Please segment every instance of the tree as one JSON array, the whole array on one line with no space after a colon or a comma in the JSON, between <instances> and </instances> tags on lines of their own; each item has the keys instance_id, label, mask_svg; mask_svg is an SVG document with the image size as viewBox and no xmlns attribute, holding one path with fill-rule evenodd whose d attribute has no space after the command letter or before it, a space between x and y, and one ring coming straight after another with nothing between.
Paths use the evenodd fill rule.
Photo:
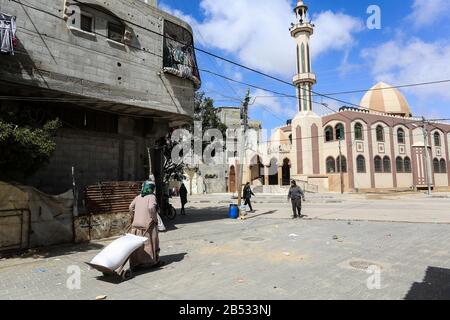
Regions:
<instances>
[{"instance_id":1,"label":"tree","mask_svg":"<svg viewBox=\"0 0 450 320\"><path fill-rule=\"evenodd\" d=\"M57 130L62 125L58 119L45 122L42 126L36 124L23 118L19 111L6 111L2 109L0 115L0 180L9 181L22 181L30 177L48 163L56 147L54 136Z\"/></svg>"}]
</instances>

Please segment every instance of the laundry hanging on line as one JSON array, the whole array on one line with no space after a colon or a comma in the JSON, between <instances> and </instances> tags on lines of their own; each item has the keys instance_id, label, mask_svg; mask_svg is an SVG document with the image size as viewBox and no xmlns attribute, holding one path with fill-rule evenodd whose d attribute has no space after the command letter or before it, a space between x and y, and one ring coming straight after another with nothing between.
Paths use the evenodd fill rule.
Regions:
<instances>
[{"instance_id":1,"label":"laundry hanging on line","mask_svg":"<svg viewBox=\"0 0 450 320\"><path fill-rule=\"evenodd\" d=\"M5 54L14 55L14 52L17 45L16 30L17 30L16 23L16 17L5 14L0 12L0 53Z\"/></svg>"}]
</instances>

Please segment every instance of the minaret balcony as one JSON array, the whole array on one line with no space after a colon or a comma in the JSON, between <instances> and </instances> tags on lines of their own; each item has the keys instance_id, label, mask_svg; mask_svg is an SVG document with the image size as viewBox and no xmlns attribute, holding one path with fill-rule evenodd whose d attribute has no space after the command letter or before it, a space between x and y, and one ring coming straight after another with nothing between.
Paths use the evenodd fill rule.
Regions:
<instances>
[{"instance_id":1,"label":"minaret balcony","mask_svg":"<svg viewBox=\"0 0 450 320\"><path fill-rule=\"evenodd\" d=\"M294 75L293 81L296 86L300 84L307 83L315 84L317 83L317 79L315 74L313 73L303 73L295 76Z\"/></svg>"},{"instance_id":2,"label":"minaret balcony","mask_svg":"<svg viewBox=\"0 0 450 320\"><path fill-rule=\"evenodd\" d=\"M290 28L291 36L295 38L298 33L306 33L310 35L313 35L314 31L314 27L312 24L308 23L298 23L296 24L295 24Z\"/></svg>"}]
</instances>

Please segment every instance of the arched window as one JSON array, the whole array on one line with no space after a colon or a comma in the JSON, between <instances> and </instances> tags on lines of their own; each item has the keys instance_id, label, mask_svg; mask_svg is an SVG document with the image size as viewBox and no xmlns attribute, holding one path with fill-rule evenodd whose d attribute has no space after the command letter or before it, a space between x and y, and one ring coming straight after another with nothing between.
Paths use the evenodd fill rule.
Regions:
<instances>
[{"instance_id":1,"label":"arched window","mask_svg":"<svg viewBox=\"0 0 450 320\"><path fill-rule=\"evenodd\" d=\"M381 157L377 156L374 159L375 168L375 172L378 173L382 173L383 171L383 165Z\"/></svg>"},{"instance_id":2,"label":"arched window","mask_svg":"<svg viewBox=\"0 0 450 320\"><path fill-rule=\"evenodd\" d=\"M305 51L305 47L304 43L302 43L301 48L301 57L302 69L302 73L306 73L307 72L306 69L306 64Z\"/></svg>"},{"instance_id":3,"label":"arched window","mask_svg":"<svg viewBox=\"0 0 450 320\"><path fill-rule=\"evenodd\" d=\"M405 144L405 132L402 128L398 129L397 134L398 144Z\"/></svg>"},{"instance_id":4,"label":"arched window","mask_svg":"<svg viewBox=\"0 0 450 320\"><path fill-rule=\"evenodd\" d=\"M343 174L347 172L347 162L345 156L342 156L342 162L340 157L337 157L336 162L337 172L339 172L340 173L342 169Z\"/></svg>"},{"instance_id":5,"label":"arched window","mask_svg":"<svg viewBox=\"0 0 450 320\"><path fill-rule=\"evenodd\" d=\"M376 129L376 136L377 142L384 142L384 128L380 125L378 125Z\"/></svg>"},{"instance_id":6,"label":"arched window","mask_svg":"<svg viewBox=\"0 0 450 320\"><path fill-rule=\"evenodd\" d=\"M345 138L344 125L342 123L338 123L335 128L336 134L335 133L336 139L337 140L344 140Z\"/></svg>"},{"instance_id":7,"label":"arched window","mask_svg":"<svg viewBox=\"0 0 450 320\"><path fill-rule=\"evenodd\" d=\"M411 173L412 171L411 165L411 161L409 157L405 157L404 162L404 172L407 173Z\"/></svg>"},{"instance_id":8,"label":"arched window","mask_svg":"<svg viewBox=\"0 0 450 320\"><path fill-rule=\"evenodd\" d=\"M326 169L327 173L335 173L336 171L336 165L335 161L333 157L328 157L326 161Z\"/></svg>"},{"instance_id":9,"label":"arched window","mask_svg":"<svg viewBox=\"0 0 450 320\"><path fill-rule=\"evenodd\" d=\"M441 159L440 162L440 172L443 173L447 173L446 161L443 159Z\"/></svg>"},{"instance_id":10,"label":"arched window","mask_svg":"<svg viewBox=\"0 0 450 320\"><path fill-rule=\"evenodd\" d=\"M434 174L435 173L440 173L440 163L438 159L436 157L433 161Z\"/></svg>"},{"instance_id":11,"label":"arched window","mask_svg":"<svg viewBox=\"0 0 450 320\"><path fill-rule=\"evenodd\" d=\"M389 157L385 156L383 159L383 172L388 173L392 172L391 171L391 162Z\"/></svg>"},{"instance_id":12,"label":"arched window","mask_svg":"<svg viewBox=\"0 0 450 320\"><path fill-rule=\"evenodd\" d=\"M440 147L441 145L441 137L439 133L440 132L435 132L434 135L434 143L436 147Z\"/></svg>"},{"instance_id":13,"label":"arched window","mask_svg":"<svg viewBox=\"0 0 450 320\"><path fill-rule=\"evenodd\" d=\"M301 73L300 68L300 56L299 47L297 44L297 73L299 74Z\"/></svg>"},{"instance_id":14,"label":"arched window","mask_svg":"<svg viewBox=\"0 0 450 320\"><path fill-rule=\"evenodd\" d=\"M366 171L366 164L364 156L360 155L357 158L357 172L360 173L365 173Z\"/></svg>"},{"instance_id":15,"label":"arched window","mask_svg":"<svg viewBox=\"0 0 450 320\"><path fill-rule=\"evenodd\" d=\"M289 136L290 145L291 143L292 145L293 139L293 137L291 133Z\"/></svg>"},{"instance_id":16,"label":"arched window","mask_svg":"<svg viewBox=\"0 0 450 320\"><path fill-rule=\"evenodd\" d=\"M397 173L401 173L405 172L405 168L403 159L401 157L397 157L396 160L396 167Z\"/></svg>"},{"instance_id":17,"label":"arched window","mask_svg":"<svg viewBox=\"0 0 450 320\"><path fill-rule=\"evenodd\" d=\"M361 140L365 139L363 137L363 127L361 123L356 123L355 126L354 130L355 130L354 134L355 136L355 140Z\"/></svg>"},{"instance_id":18,"label":"arched window","mask_svg":"<svg viewBox=\"0 0 450 320\"><path fill-rule=\"evenodd\" d=\"M333 133L333 128L331 126L327 126L325 130L325 139L328 143L329 142L334 140Z\"/></svg>"},{"instance_id":19,"label":"arched window","mask_svg":"<svg viewBox=\"0 0 450 320\"><path fill-rule=\"evenodd\" d=\"M307 66L308 72L311 72L311 66L310 57L310 53L309 44L307 44Z\"/></svg>"}]
</instances>

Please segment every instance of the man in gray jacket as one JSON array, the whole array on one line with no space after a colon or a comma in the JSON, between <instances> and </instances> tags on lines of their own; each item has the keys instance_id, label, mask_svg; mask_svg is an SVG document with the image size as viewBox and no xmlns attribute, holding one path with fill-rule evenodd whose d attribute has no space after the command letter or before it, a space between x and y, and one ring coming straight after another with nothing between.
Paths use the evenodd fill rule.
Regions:
<instances>
[{"instance_id":1,"label":"man in gray jacket","mask_svg":"<svg viewBox=\"0 0 450 320\"><path fill-rule=\"evenodd\" d=\"M294 219L303 217L301 213L302 207L302 200L305 201L305 196L303 191L298 185L297 187L296 181L293 180L291 183L291 187L289 190L288 197L288 201L291 200L292 204L293 215L292 218Z\"/></svg>"}]
</instances>

